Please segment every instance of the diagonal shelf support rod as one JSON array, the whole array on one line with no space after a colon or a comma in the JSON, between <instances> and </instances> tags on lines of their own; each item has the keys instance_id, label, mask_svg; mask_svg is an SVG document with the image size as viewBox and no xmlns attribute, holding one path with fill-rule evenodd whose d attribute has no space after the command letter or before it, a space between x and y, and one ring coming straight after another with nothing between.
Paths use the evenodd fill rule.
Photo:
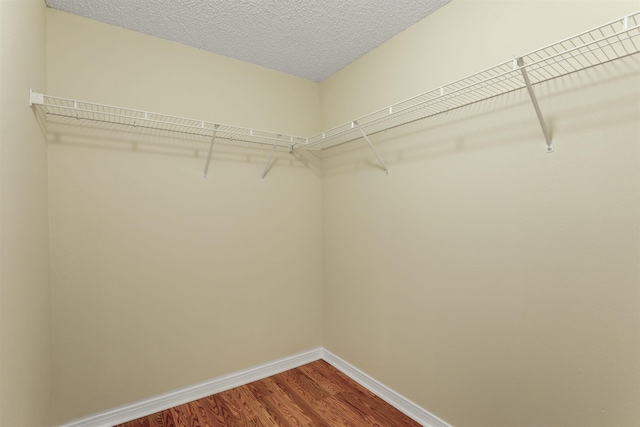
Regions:
<instances>
[{"instance_id":1,"label":"diagonal shelf support rod","mask_svg":"<svg viewBox=\"0 0 640 427\"><path fill-rule=\"evenodd\" d=\"M552 140L543 117L536 97L532 86L524 65L524 60L520 56L517 60L517 64L521 72L534 108L542 130L546 140L546 152L550 153L554 151Z\"/></svg>"},{"instance_id":2,"label":"diagonal shelf support rod","mask_svg":"<svg viewBox=\"0 0 640 427\"><path fill-rule=\"evenodd\" d=\"M358 124L356 121L352 122L352 126L357 127L357 128L360 132L374 154L384 169L386 174L388 175L389 171L386 165L382 159L374 148L371 142L368 137Z\"/></svg>"},{"instance_id":3,"label":"diagonal shelf support rod","mask_svg":"<svg viewBox=\"0 0 640 427\"><path fill-rule=\"evenodd\" d=\"M217 130L219 126L220 125L215 125L213 134L209 148L208 155L205 167L204 173L204 177L206 178L208 173L208 170L210 163L213 148L216 137Z\"/></svg>"},{"instance_id":4,"label":"diagonal shelf support rod","mask_svg":"<svg viewBox=\"0 0 640 427\"><path fill-rule=\"evenodd\" d=\"M269 157L265 166L262 174L260 180L262 182L264 182L265 178L266 175L269 169L269 166L271 162L273 155L277 146L278 145L274 144L270 153Z\"/></svg>"}]
</instances>

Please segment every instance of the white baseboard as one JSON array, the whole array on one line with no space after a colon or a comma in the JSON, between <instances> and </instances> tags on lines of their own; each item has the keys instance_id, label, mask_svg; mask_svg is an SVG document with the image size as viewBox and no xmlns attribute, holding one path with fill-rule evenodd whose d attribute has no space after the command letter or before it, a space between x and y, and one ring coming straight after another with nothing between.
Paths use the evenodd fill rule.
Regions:
<instances>
[{"instance_id":1,"label":"white baseboard","mask_svg":"<svg viewBox=\"0 0 640 427\"><path fill-rule=\"evenodd\" d=\"M69 422L60 427L107 427L123 423L202 398L280 373L320 359L322 355L322 347L314 349L223 376L191 386L179 389L103 412Z\"/></svg>"},{"instance_id":2,"label":"white baseboard","mask_svg":"<svg viewBox=\"0 0 640 427\"><path fill-rule=\"evenodd\" d=\"M400 411L425 427L452 427L452 426L403 396L381 383L347 362L324 348L322 350L322 359L330 364L355 381Z\"/></svg>"},{"instance_id":3,"label":"white baseboard","mask_svg":"<svg viewBox=\"0 0 640 427\"><path fill-rule=\"evenodd\" d=\"M69 422L60 427L108 427L123 423L218 393L289 370L320 359L324 360L417 422L426 427L453 427L406 398L384 385L324 348L320 347L223 376L191 386L183 388Z\"/></svg>"}]
</instances>

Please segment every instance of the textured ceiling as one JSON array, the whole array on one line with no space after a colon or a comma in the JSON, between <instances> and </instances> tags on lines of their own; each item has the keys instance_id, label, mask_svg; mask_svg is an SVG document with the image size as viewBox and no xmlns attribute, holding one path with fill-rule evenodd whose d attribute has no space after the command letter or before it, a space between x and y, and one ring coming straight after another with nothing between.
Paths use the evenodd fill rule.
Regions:
<instances>
[{"instance_id":1,"label":"textured ceiling","mask_svg":"<svg viewBox=\"0 0 640 427\"><path fill-rule=\"evenodd\" d=\"M451 0L180 0L46 0L47 5L56 9L208 51L315 81L321 81L444 5Z\"/></svg>"}]
</instances>

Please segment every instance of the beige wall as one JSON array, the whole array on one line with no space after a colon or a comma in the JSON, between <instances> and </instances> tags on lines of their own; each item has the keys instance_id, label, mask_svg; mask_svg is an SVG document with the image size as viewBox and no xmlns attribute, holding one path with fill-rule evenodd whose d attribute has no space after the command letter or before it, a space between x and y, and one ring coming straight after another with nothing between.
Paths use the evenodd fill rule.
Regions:
<instances>
[{"instance_id":1,"label":"beige wall","mask_svg":"<svg viewBox=\"0 0 640 427\"><path fill-rule=\"evenodd\" d=\"M640 319L639 315L640 167L640 79L637 57L536 87L540 102L555 141L556 153L545 154L543 136L524 90L437 118L371 137L391 172L386 176L363 141L323 151L324 346L456 427L549 426L635 426L640 424ZM640 8L640 2L455 1L320 84L324 127L335 125L634 11Z\"/></svg>"},{"instance_id":2,"label":"beige wall","mask_svg":"<svg viewBox=\"0 0 640 427\"><path fill-rule=\"evenodd\" d=\"M202 178L208 141L139 133L95 131L69 126L53 130L49 151L49 179L53 316L54 422L62 422L316 347L321 344L322 269L321 258L321 181L319 165L310 156L278 152L264 183L258 182L270 150L216 145L208 178ZM225 123L306 135L319 129L319 85L297 78L49 9L47 13L47 93Z\"/></svg>"},{"instance_id":3,"label":"beige wall","mask_svg":"<svg viewBox=\"0 0 640 427\"><path fill-rule=\"evenodd\" d=\"M4 1L0 2L0 426L49 426L50 378L50 299L48 253L47 185L46 142L35 117L28 105L29 89L45 91L45 7L42 1Z\"/></svg>"}]
</instances>

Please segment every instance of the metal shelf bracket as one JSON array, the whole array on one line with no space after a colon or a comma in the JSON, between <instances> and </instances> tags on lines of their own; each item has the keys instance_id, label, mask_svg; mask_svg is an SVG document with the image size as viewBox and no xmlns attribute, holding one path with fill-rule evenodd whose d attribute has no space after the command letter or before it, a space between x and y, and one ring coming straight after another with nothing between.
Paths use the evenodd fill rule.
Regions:
<instances>
[{"instance_id":1,"label":"metal shelf bracket","mask_svg":"<svg viewBox=\"0 0 640 427\"><path fill-rule=\"evenodd\" d=\"M271 161L277 145L274 144L272 148L268 159L266 164L265 165L264 169L260 178L260 181L263 182L265 181L265 177L268 172Z\"/></svg>"},{"instance_id":2,"label":"metal shelf bracket","mask_svg":"<svg viewBox=\"0 0 640 427\"><path fill-rule=\"evenodd\" d=\"M529 78L526 70L523 58L519 57L516 62L521 72L532 103L534 108L542 130L546 140L546 152L550 153L554 151L552 140L545 122L540 109L539 105Z\"/></svg>"},{"instance_id":3,"label":"metal shelf bracket","mask_svg":"<svg viewBox=\"0 0 640 427\"><path fill-rule=\"evenodd\" d=\"M219 126L220 125L215 125L211 141L209 148L208 155L204 171L204 176L206 179L207 175L209 166L212 154L212 152L214 144L216 137L217 130Z\"/></svg>"},{"instance_id":4,"label":"metal shelf bracket","mask_svg":"<svg viewBox=\"0 0 640 427\"><path fill-rule=\"evenodd\" d=\"M385 171L385 172L388 176L389 172L389 171L386 165L382 159L374 148L371 142L368 137L355 120L352 123L352 127L356 127L358 129L369 146L369 147L374 154Z\"/></svg>"}]
</instances>

